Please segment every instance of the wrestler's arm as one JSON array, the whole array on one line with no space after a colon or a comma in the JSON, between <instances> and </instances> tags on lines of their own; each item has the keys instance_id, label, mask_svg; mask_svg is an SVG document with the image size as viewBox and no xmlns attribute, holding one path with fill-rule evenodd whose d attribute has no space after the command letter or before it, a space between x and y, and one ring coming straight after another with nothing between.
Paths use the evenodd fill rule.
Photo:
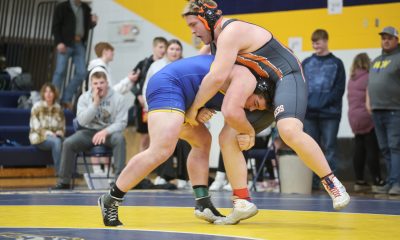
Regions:
<instances>
[{"instance_id":1,"label":"wrestler's arm","mask_svg":"<svg viewBox=\"0 0 400 240\"><path fill-rule=\"evenodd\" d=\"M216 94L223 84L228 77L231 70L236 60L237 55L241 47L242 42L238 40L238 33L231 31L226 31L219 36L217 47L217 51L215 59L211 67L210 71L203 79L194 101L191 107L196 111L202 107Z\"/></svg>"},{"instance_id":2,"label":"wrestler's arm","mask_svg":"<svg viewBox=\"0 0 400 240\"><path fill-rule=\"evenodd\" d=\"M198 55L207 55L211 53L210 45L206 45L202 46L198 53L200 54Z\"/></svg>"},{"instance_id":3,"label":"wrestler's arm","mask_svg":"<svg viewBox=\"0 0 400 240\"><path fill-rule=\"evenodd\" d=\"M236 130L240 134L246 134L251 136L255 136L255 132L252 126L248 120L244 109L246 101L253 93L256 86L256 80L249 70L243 66L235 65L229 77L231 81L229 86L227 90L223 101L221 110L228 125Z\"/></svg>"}]
</instances>

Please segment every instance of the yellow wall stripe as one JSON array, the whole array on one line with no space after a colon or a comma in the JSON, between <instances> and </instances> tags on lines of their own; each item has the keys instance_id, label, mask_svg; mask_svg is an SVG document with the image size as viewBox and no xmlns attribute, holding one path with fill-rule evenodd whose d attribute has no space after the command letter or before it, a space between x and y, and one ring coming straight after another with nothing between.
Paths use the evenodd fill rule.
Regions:
<instances>
[{"instance_id":1,"label":"yellow wall stripe","mask_svg":"<svg viewBox=\"0 0 400 240\"><path fill-rule=\"evenodd\" d=\"M310 37L313 31L318 28L323 28L329 31L330 37L330 49L347 49L376 48L380 48L380 40L377 34L384 26L391 25L400 29L400 3L391 3L389 4L379 4L345 7L342 14L336 15L328 15L327 9L316 9L266 13L245 14L226 16L255 23L271 31L282 43L288 44L288 37L299 37L303 38L303 51L312 50L311 45ZM175 36L186 42L191 43L192 39L190 31L181 16L181 12L187 2L182 0L148 0L144 1L132 0L114 0L118 3ZM380 24L376 27L376 21Z\"/></svg>"}]
</instances>

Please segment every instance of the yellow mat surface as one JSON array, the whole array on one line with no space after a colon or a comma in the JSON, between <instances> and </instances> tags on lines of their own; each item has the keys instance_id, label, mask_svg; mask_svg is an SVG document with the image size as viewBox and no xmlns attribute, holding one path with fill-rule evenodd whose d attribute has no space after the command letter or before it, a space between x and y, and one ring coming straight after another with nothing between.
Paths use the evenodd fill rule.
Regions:
<instances>
[{"instance_id":1,"label":"yellow mat surface","mask_svg":"<svg viewBox=\"0 0 400 240\"><path fill-rule=\"evenodd\" d=\"M260 210L256 216L233 226L220 226L209 224L193 217L193 208L159 207L139 207L121 206L120 211L120 219L125 225L118 230L139 230L166 231L244 237L259 239L294 239L344 239L348 240L357 239L400 239L400 216L369 214L335 213L325 212L290 211L274 210ZM0 227L16 228L76 228L93 229L104 228L101 218L100 209L94 206L0 206ZM228 214L230 209L222 209L223 213Z\"/></svg>"}]
</instances>

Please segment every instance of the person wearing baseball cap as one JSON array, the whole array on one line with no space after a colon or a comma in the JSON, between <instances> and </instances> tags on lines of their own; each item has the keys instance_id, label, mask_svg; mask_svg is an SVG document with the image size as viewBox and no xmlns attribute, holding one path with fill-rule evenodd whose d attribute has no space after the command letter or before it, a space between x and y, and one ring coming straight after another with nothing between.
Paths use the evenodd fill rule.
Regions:
<instances>
[{"instance_id":1,"label":"person wearing baseball cap","mask_svg":"<svg viewBox=\"0 0 400 240\"><path fill-rule=\"evenodd\" d=\"M387 26L389 27L385 27L379 34L381 37L382 43L381 41L383 53L384 52L387 53L390 53L398 48L399 37L399 33L397 29L391 26Z\"/></svg>"},{"instance_id":2,"label":"person wearing baseball cap","mask_svg":"<svg viewBox=\"0 0 400 240\"><path fill-rule=\"evenodd\" d=\"M387 34L398 38L399 33L398 33L397 29L391 26L387 26L389 27L386 27L378 34L382 36L382 35Z\"/></svg>"},{"instance_id":3,"label":"person wearing baseball cap","mask_svg":"<svg viewBox=\"0 0 400 240\"><path fill-rule=\"evenodd\" d=\"M400 195L400 127L399 129L400 122L400 50L398 33L397 29L391 26L386 26L379 34L381 37L382 54L373 60L369 74L368 90L369 104L367 99L367 106L372 114L380 150L385 160L388 174L386 185L378 187L377 192L392 195Z\"/></svg>"}]
</instances>

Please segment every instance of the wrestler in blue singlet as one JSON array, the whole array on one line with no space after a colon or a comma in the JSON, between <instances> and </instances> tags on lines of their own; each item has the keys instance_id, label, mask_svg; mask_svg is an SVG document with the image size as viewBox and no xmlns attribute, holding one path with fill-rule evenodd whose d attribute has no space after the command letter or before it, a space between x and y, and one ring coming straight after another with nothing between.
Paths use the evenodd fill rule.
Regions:
<instances>
[{"instance_id":1,"label":"wrestler in blue singlet","mask_svg":"<svg viewBox=\"0 0 400 240\"><path fill-rule=\"evenodd\" d=\"M214 58L212 55L202 55L194 57L186 58L171 63L160 70L149 80L146 93L146 97L148 105L149 112L156 111L175 111L183 113L190 107L194 100L202 80L209 71ZM219 91L206 105L206 106L220 111L224 95Z\"/></svg>"}]
</instances>

